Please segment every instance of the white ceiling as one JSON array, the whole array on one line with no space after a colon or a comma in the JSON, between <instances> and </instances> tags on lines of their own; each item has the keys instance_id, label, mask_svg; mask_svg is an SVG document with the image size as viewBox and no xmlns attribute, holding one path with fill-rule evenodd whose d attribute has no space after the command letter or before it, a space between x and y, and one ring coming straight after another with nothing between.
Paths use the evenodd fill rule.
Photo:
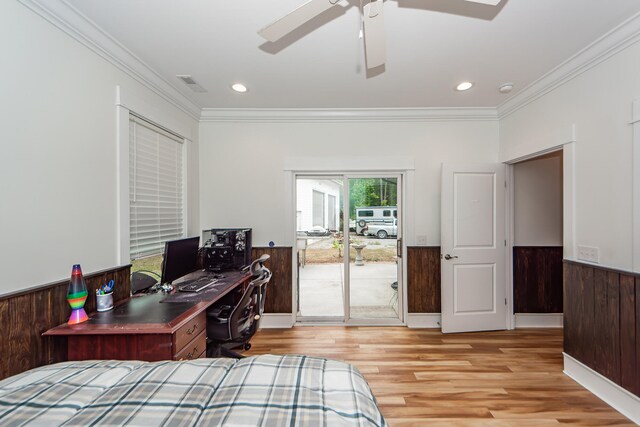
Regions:
<instances>
[{"instance_id":1,"label":"white ceiling","mask_svg":"<svg viewBox=\"0 0 640 427\"><path fill-rule=\"evenodd\" d=\"M462 0L385 0L385 16L387 59L384 73L367 76L363 63L363 48L358 38L359 0L341 0L340 5L276 43L267 43L255 32L306 1L298 0L66 0L202 108L344 108L445 107L495 107L624 21L640 11L640 0L505 0L497 7L468 3ZM190 74L208 93L194 94L176 78L176 74ZM475 82L475 88L463 93L454 91L455 84L464 80ZM230 85L237 80L248 86L250 92L241 95L231 91ZM509 95L500 94L496 88L504 82L513 82L516 89Z\"/></svg>"}]
</instances>

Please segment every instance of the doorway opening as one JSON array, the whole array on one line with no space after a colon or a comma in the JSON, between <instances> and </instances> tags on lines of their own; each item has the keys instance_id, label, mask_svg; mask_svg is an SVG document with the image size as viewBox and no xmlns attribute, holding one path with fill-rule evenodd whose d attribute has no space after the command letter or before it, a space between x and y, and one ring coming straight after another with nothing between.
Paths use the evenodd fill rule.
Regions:
<instances>
[{"instance_id":1,"label":"doorway opening","mask_svg":"<svg viewBox=\"0 0 640 427\"><path fill-rule=\"evenodd\" d=\"M297 174L295 181L295 196L297 251L297 322L321 322L363 324L401 324L402 300L398 295L402 295L401 222L401 174L356 174L313 175Z\"/></svg>"},{"instance_id":2,"label":"doorway opening","mask_svg":"<svg viewBox=\"0 0 640 427\"><path fill-rule=\"evenodd\" d=\"M513 210L513 247L512 251L513 261L513 313L515 317L515 327L562 327L563 294L563 151L559 150L512 164Z\"/></svg>"}]
</instances>

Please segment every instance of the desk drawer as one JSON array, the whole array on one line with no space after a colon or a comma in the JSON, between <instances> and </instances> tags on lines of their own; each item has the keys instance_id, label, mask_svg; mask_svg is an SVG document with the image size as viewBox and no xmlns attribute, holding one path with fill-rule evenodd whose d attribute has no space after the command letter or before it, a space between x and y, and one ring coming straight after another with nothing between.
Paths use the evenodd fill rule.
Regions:
<instances>
[{"instance_id":1,"label":"desk drawer","mask_svg":"<svg viewBox=\"0 0 640 427\"><path fill-rule=\"evenodd\" d=\"M199 358L203 351L206 351L206 331L202 331L197 337L185 346L182 350L175 354L174 360L189 360Z\"/></svg>"},{"instance_id":2,"label":"desk drawer","mask_svg":"<svg viewBox=\"0 0 640 427\"><path fill-rule=\"evenodd\" d=\"M183 348L202 332L206 330L206 313L202 312L188 322L177 331L176 330L174 341L174 350L175 354L179 353Z\"/></svg>"}]
</instances>

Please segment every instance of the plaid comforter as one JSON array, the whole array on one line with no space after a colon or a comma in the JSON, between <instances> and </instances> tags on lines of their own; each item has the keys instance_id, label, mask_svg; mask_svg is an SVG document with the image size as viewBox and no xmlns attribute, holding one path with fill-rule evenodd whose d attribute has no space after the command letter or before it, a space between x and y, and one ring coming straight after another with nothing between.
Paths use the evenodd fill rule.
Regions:
<instances>
[{"instance_id":1,"label":"plaid comforter","mask_svg":"<svg viewBox=\"0 0 640 427\"><path fill-rule=\"evenodd\" d=\"M202 359L181 362L93 361L59 363L31 370L0 382L0 425L87 426L91 425L134 426L386 426L367 383L357 369L345 363L315 357L262 355L239 360L227 359Z\"/></svg>"}]
</instances>

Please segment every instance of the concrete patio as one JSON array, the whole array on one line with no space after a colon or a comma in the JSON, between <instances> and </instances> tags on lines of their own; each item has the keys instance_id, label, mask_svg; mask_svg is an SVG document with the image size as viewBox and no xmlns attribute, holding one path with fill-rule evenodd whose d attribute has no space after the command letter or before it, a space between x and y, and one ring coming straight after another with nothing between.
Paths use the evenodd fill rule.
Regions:
<instances>
[{"instance_id":1,"label":"concrete patio","mask_svg":"<svg viewBox=\"0 0 640 427\"><path fill-rule=\"evenodd\" d=\"M397 265L393 263L366 263L362 266L355 266L352 262L350 266L351 282L351 318L397 318L397 291L391 288L391 284L397 280ZM301 316L344 316L343 299L344 269L343 264L307 264L299 269L300 291L299 296Z\"/></svg>"}]
</instances>

